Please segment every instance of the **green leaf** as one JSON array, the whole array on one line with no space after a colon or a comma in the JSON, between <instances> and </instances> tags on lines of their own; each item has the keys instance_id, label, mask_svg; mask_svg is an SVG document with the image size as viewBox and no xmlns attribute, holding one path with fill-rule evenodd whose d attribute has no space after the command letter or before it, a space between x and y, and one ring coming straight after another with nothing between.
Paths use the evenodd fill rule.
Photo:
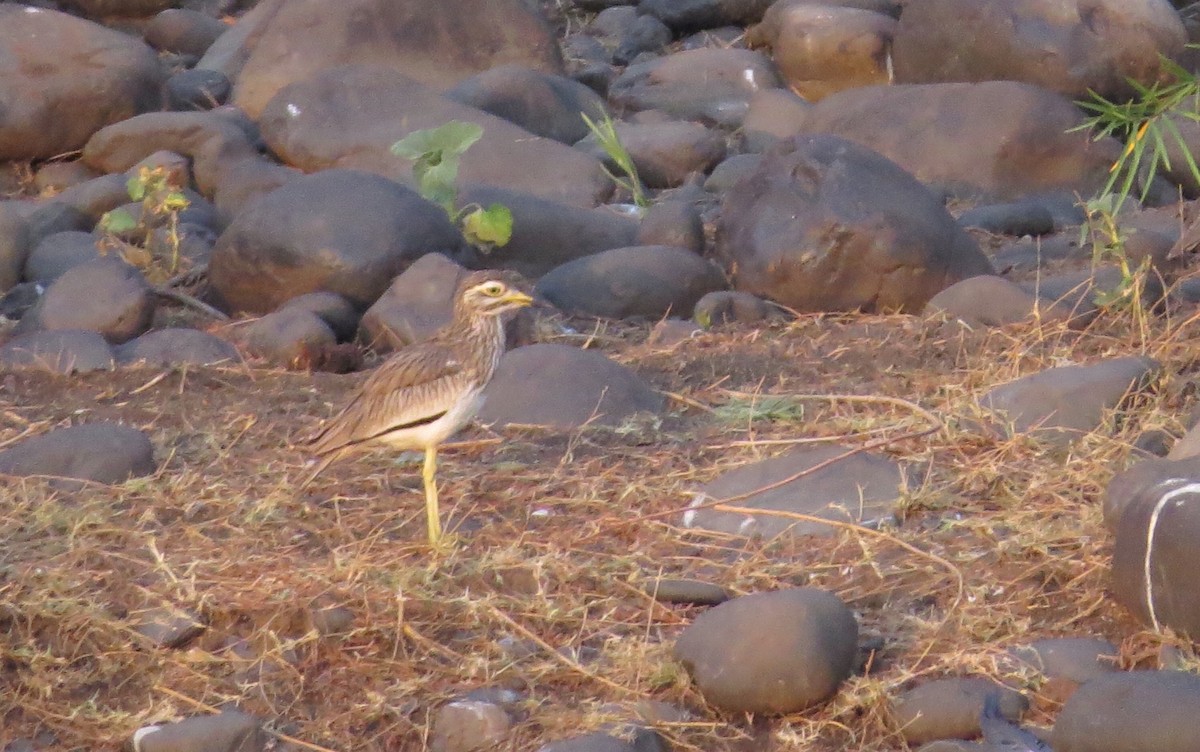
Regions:
<instances>
[{"instance_id":1,"label":"green leaf","mask_svg":"<svg viewBox=\"0 0 1200 752\"><path fill-rule=\"evenodd\" d=\"M131 213L124 209L118 208L103 214L100 221L100 225L104 231L114 234L122 234L130 232L136 229L138 225L136 220Z\"/></svg>"},{"instance_id":2,"label":"green leaf","mask_svg":"<svg viewBox=\"0 0 1200 752\"><path fill-rule=\"evenodd\" d=\"M140 201L146 196L146 182L140 175L129 178L126 182L126 186L127 192L131 199L135 201Z\"/></svg>"},{"instance_id":3,"label":"green leaf","mask_svg":"<svg viewBox=\"0 0 1200 752\"><path fill-rule=\"evenodd\" d=\"M508 207L501 204L495 203L485 209L481 207L477 207L463 218L463 232L470 243L486 248L501 247L507 244L511 238L513 223L512 213Z\"/></svg>"},{"instance_id":4,"label":"green leaf","mask_svg":"<svg viewBox=\"0 0 1200 752\"><path fill-rule=\"evenodd\" d=\"M418 161L413 167L419 193L428 200L442 206L451 217L456 210L457 191L456 182L459 162L457 157L449 157L433 163L423 159Z\"/></svg>"},{"instance_id":5,"label":"green leaf","mask_svg":"<svg viewBox=\"0 0 1200 752\"><path fill-rule=\"evenodd\" d=\"M163 198L162 204L162 208L168 211L181 211L189 207L190 202L183 193L172 191Z\"/></svg>"},{"instance_id":6,"label":"green leaf","mask_svg":"<svg viewBox=\"0 0 1200 752\"><path fill-rule=\"evenodd\" d=\"M427 155L436 153L446 156L459 156L483 136L483 128L479 124L454 120L435 128L414 131L392 145L391 150L393 154L409 159L417 160Z\"/></svg>"}]
</instances>

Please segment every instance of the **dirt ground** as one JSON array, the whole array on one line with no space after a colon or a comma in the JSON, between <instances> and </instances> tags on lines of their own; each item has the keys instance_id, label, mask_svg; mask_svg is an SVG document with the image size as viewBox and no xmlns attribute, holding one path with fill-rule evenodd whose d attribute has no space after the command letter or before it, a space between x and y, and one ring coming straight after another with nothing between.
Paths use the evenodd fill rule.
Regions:
<instances>
[{"instance_id":1,"label":"dirt ground","mask_svg":"<svg viewBox=\"0 0 1200 752\"><path fill-rule=\"evenodd\" d=\"M0 494L0 743L27 737L50 749L116 750L142 725L234 706L267 718L281 745L296 749L423 749L438 705L472 688L507 687L523 693L522 718L507 747L518 751L625 720L651 700L689 710L692 720L657 727L678 750L906 750L887 712L890 698L922 679L980 673L1010 682L1032 697L1034 725L1052 722L1059 698L1034 675L1010 674L1004 651L1038 637L1099 634L1121 645L1124 665L1149 665L1165 643L1188 645L1145 632L1105 593L1111 541L1101 522L1100 499L1108 478L1131 462L1135 437L1152 428L1180 434L1192 404L1196 323L1184 309L1140 325L1127 313L1105 314L1084 333L1036 325L982 332L908 316L810 316L757 329L735 328L703 333L685 346L661 349L645 343L650 326L574 324L581 334L558 339L605 351L669 395L665 415L562 435L536 428L468 429L444 452L440 475L444 519L457 538L453 549L435 558L425 545L418 464L380 451L333 467L305 492L295 491L308 457L292 443L343 402L364 375L306 374L253 368L132 370L64 377L19 372L0 375L0 446L67 424L117 419L150 433L162 466L157 476L62 493L39 481L10 482ZM654 603L644 590L658 576L702 578L740 595L806 584L831 589L854 609L874 656L827 705L781 719L730 718L708 708L670 654L673 639L700 609ZM827 537L760 542L698 533L677 526L690 491L723 471L815 439L872 446L926 472L900 509L900 524L877 531L837 528ZM975 398L990 386L1052 365L1136 353L1159 357L1169 374L1154 392L1066 450L980 432ZM157 647L134 629L151 609L186 609L206 626L201 636L179 649ZM329 613L349 613L349 624L330 629ZM763 408L763 395L785 396Z\"/></svg>"}]
</instances>

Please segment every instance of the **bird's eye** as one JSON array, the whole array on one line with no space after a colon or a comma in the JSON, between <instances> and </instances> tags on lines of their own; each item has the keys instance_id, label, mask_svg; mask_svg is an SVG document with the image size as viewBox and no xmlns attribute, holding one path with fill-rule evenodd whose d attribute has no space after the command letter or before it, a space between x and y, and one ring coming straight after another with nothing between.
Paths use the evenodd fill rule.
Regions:
<instances>
[{"instance_id":1,"label":"bird's eye","mask_svg":"<svg viewBox=\"0 0 1200 752\"><path fill-rule=\"evenodd\" d=\"M480 289L483 294L490 297L498 297L502 295L504 291L504 287L501 283L493 281L483 284Z\"/></svg>"}]
</instances>

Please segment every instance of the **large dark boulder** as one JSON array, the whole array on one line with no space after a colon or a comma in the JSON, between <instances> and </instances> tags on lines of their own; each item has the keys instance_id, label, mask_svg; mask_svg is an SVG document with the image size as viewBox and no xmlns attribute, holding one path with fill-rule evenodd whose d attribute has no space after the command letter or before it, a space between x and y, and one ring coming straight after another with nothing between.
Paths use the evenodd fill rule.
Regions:
<instances>
[{"instance_id":1,"label":"large dark boulder","mask_svg":"<svg viewBox=\"0 0 1200 752\"><path fill-rule=\"evenodd\" d=\"M154 51L141 41L91 22L54 11L15 4L0 4L0 161L47 158L81 148L94 131L159 105L162 72Z\"/></svg>"},{"instance_id":2,"label":"large dark boulder","mask_svg":"<svg viewBox=\"0 0 1200 752\"><path fill-rule=\"evenodd\" d=\"M1062 189L1088 195L1103 185L1121 147L1113 138L1094 142L1087 133L1072 130L1082 123L1083 114L1068 98L1034 85L1006 81L863 87L840 92L823 99L807 112L798 132L811 134L830 133L863 144L892 160L921 180L963 194L1009 199L1030 193Z\"/></svg>"},{"instance_id":3,"label":"large dark boulder","mask_svg":"<svg viewBox=\"0 0 1200 752\"><path fill-rule=\"evenodd\" d=\"M895 32L892 50L896 80L901 83L1003 80L1031 82L1074 97L1085 97L1091 89L1111 99L1134 93L1127 79L1150 85L1163 74L1160 56L1172 57L1181 52L1188 39L1179 15L1167 0L926 0L906 3Z\"/></svg>"},{"instance_id":4,"label":"large dark boulder","mask_svg":"<svg viewBox=\"0 0 1200 752\"><path fill-rule=\"evenodd\" d=\"M283 88L263 109L260 121L263 138L274 153L287 163L307 171L344 167L365 170L403 182L411 181L411 161L390 153L393 143L414 131L437 127L454 120L476 123L483 127L483 136L462 155L457 181L461 187L476 183L503 187L578 206L594 206L612 194L613 186L598 160L554 140L538 137L508 121L440 96L436 91L383 65L357 65L328 70Z\"/></svg>"},{"instance_id":5,"label":"large dark boulder","mask_svg":"<svg viewBox=\"0 0 1200 752\"><path fill-rule=\"evenodd\" d=\"M338 293L363 309L375 301L395 276L417 257L435 251L460 260L468 252L457 229L449 221L444 211L405 187L379 176L351 170L330 170L296 179L267 195L239 214L220 238L210 261L209 276L214 290L228 310L268 313L292 297L320 290Z\"/></svg>"},{"instance_id":6,"label":"large dark boulder","mask_svg":"<svg viewBox=\"0 0 1200 752\"><path fill-rule=\"evenodd\" d=\"M757 171L728 191L722 205L722 227L717 248L729 264L737 289L761 295L800 311L919 311L933 295L961 279L991 272L990 265L975 243L926 188L899 166L867 148L834 136L797 136L772 148Z\"/></svg>"},{"instance_id":7,"label":"large dark boulder","mask_svg":"<svg viewBox=\"0 0 1200 752\"><path fill-rule=\"evenodd\" d=\"M240 21L228 45L215 46L197 67L218 69L235 81L234 103L256 118L270 99L284 87L334 67L350 64L375 64L443 90L469 76L500 64L516 63L550 73L562 72L562 59L553 33L537 5L519 0L489 0L486 4L469 0L443 0L432 4L423 0L291 0L265 0Z\"/></svg>"}]
</instances>

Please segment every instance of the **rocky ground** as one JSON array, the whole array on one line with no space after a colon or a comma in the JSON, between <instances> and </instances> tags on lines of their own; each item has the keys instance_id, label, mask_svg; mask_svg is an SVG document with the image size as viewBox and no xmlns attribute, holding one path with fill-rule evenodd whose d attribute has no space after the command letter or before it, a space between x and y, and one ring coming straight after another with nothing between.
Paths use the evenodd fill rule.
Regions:
<instances>
[{"instance_id":1,"label":"rocky ground","mask_svg":"<svg viewBox=\"0 0 1200 752\"><path fill-rule=\"evenodd\" d=\"M0 683L0 748L11 750L505 749L568 752L707 750L1190 752L1200 747L1196 588L1200 443L1194 424L1200 289L1194 278L1196 184L1179 153L1119 208L1096 204L1123 143L1077 130L1088 90L1119 100L1167 75L1160 54L1191 66L1192 9L1149 0L1081 5L1017 0L718 0L411 2L67 0L0 4ZM509 322L509 346L476 425L445 446L439 482L450 547L435 553L425 544L419 461L383 451L335 465L306 489L303 437L345 402L381 358L445 324L455 283L468 268L516 269L548 304ZM495 249L467 242L459 216L420 196L412 162L389 148L402 137L456 120L483 126L456 173L457 206L504 204L514 216L511 241ZM635 184L580 116L612 122L639 175ZM1180 141L1200 147L1200 126L1179 118Z\"/></svg>"}]
</instances>

